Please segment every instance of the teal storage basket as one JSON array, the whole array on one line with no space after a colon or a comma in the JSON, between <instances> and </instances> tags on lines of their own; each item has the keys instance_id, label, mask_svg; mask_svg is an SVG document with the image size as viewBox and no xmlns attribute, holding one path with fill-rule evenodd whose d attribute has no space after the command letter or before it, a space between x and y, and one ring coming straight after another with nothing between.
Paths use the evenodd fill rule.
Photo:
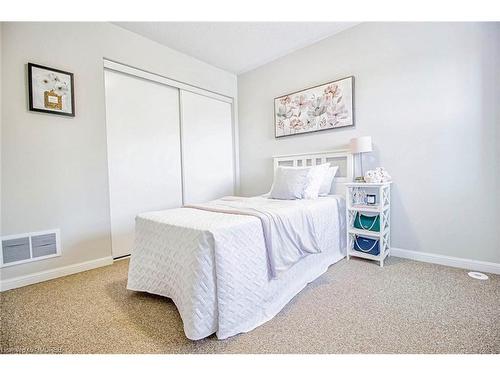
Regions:
<instances>
[{"instance_id":1,"label":"teal storage basket","mask_svg":"<svg viewBox=\"0 0 500 375\"><path fill-rule=\"evenodd\" d=\"M373 216L368 216L357 211L356 216L354 222L354 226L355 228L365 230L379 232L380 230L380 218L379 214L377 214Z\"/></svg>"}]
</instances>

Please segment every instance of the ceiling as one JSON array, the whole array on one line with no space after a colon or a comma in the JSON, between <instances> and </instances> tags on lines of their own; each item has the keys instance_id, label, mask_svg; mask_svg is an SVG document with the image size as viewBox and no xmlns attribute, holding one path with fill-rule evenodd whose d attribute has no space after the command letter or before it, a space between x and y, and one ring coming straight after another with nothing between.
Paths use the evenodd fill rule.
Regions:
<instances>
[{"instance_id":1,"label":"ceiling","mask_svg":"<svg viewBox=\"0 0 500 375\"><path fill-rule=\"evenodd\" d=\"M358 24L353 22L115 22L114 24L186 54L230 72L240 74L258 67L298 49L302 48Z\"/></svg>"}]
</instances>

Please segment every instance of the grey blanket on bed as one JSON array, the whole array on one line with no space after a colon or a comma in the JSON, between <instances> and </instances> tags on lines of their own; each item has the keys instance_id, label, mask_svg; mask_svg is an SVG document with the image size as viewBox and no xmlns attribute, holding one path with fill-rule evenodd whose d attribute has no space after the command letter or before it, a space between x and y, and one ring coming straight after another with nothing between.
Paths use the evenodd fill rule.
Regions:
<instances>
[{"instance_id":1,"label":"grey blanket on bed","mask_svg":"<svg viewBox=\"0 0 500 375\"><path fill-rule=\"evenodd\" d=\"M269 269L272 279L277 278L280 273L287 270L304 257L310 254L319 253L323 250L319 247L318 235L315 228L311 210L303 201L287 201L271 199L260 199L230 196L205 203L188 205L184 207L229 214L254 216L261 221L268 259Z\"/></svg>"}]
</instances>

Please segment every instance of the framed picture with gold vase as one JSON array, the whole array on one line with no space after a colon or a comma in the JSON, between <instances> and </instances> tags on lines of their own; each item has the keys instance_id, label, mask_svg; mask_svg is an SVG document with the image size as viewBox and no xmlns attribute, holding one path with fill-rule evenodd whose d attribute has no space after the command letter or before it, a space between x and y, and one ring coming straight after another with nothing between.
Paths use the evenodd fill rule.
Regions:
<instances>
[{"instance_id":1,"label":"framed picture with gold vase","mask_svg":"<svg viewBox=\"0 0 500 375\"><path fill-rule=\"evenodd\" d=\"M31 63L28 63L29 107L29 111L41 112L61 115L75 117L74 85L74 77L72 73Z\"/></svg>"}]
</instances>

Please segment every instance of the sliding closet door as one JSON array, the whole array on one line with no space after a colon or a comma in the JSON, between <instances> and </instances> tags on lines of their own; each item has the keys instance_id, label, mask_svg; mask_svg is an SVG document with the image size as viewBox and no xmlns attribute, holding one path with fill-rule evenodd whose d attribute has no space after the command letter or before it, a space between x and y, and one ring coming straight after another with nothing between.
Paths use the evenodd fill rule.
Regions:
<instances>
[{"instance_id":1,"label":"sliding closet door","mask_svg":"<svg viewBox=\"0 0 500 375\"><path fill-rule=\"evenodd\" d=\"M175 207L182 205L179 110L179 93L178 89L140 78L105 69L106 112L111 224L113 257L130 254L133 245L135 218L138 213Z\"/></svg>"},{"instance_id":2,"label":"sliding closet door","mask_svg":"<svg viewBox=\"0 0 500 375\"><path fill-rule=\"evenodd\" d=\"M204 96L181 90L182 134L184 191L184 204L198 203L234 194L234 163L232 117L232 107L230 103L225 102Z\"/></svg>"}]
</instances>

